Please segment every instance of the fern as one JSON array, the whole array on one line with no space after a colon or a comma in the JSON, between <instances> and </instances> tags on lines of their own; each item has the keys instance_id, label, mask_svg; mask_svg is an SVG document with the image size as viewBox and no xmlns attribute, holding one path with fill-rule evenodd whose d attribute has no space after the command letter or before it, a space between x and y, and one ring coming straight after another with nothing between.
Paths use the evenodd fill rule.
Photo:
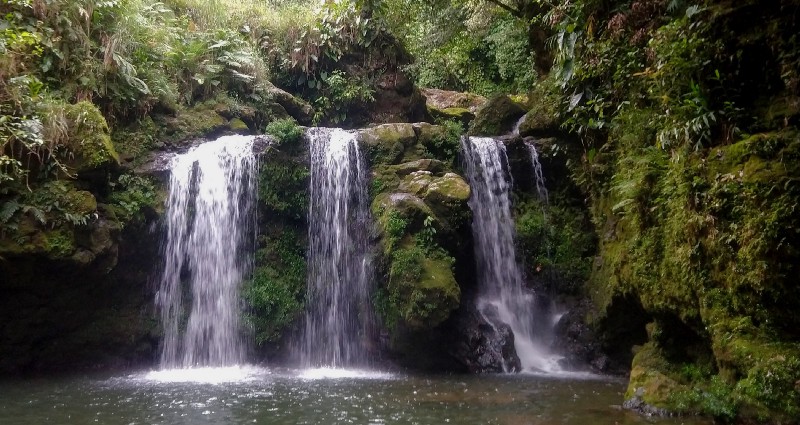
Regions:
<instances>
[{"instance_id":1,"label":"fern","mask_svg":"<svg viewBox=\"0 0 800 425\"><path fill-rule=\"evenodd\" d=\"M0 223L5 224L9 222L9 221L18 210L20 210L22 206L15 200L11 200L4 203L0 209Z\"/></svg>"},{"instance_id":2,"label":"fern","mask_svg":"<svg viewBox=\"0 0 800 425\"><path fill-rule=\"evenodd\" d=\"M672 13L678 10L685 4L685 0L670 0L667 6L667 11L671 13Z\"/></svg>"},{"instance_id":3,"label":"fern","mask_svg":"<svg viewBox=\"0 0 800 425\"><path fill-rule=\"evenodd\" d=\"M46 215L44 211L34 206L26 205L22 207L23 213L31 213L38 222L43 225L47 224L47 219Z\"/></svg>"}]
</instances>

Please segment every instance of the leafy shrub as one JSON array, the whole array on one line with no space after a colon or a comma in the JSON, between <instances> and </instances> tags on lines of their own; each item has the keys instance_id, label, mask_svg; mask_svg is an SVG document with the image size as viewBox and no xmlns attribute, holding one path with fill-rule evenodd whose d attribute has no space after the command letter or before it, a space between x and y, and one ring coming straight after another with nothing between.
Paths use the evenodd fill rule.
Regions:
<instances>
[{"instance_id":1,"label":"leafy shrub","mask_svg":"<svg viewBox=\"0 0 800 425\"><path fill-rule=\"evenodd\" d=\"M329 74L323 72L312 88L316 88L317 94L314 101L316 113L314 119L315 123L326 122L337 124L345 122L348 118L348 111L359 109L365 104L374 101L374 93L369 80L349 77L342 71L336 70Z\"/></svg>"},{"instance_id":2,"label":"leafy shrub","mask_svg":"<svg viewBox=\"0 0 800 425\"><path fill-rule=\"evenodd\" d=\"M394 247L405 234L408 224L408 220L402 217L402 216L397 210L391 210L385 220L384 229L387 235L387 245L390 247Z\"/></svg>"},{"instance_id":3,"label":"leafy shrub","mask_svg":"<svg viewBox=\"0 0 800 425\"><path fill-rule=\"evenodd\" d=\"M425 140L424 147L431 156L442 160L450 164L455 164L458 155L460 151L460 140L463 133L464 135L464 128L460 122L452 121L445 121L442 125L444 132L435 132L432 138Z\"/></svg>"},{"instance_id":4,"label":"leafy shrub","mask_svg":"<svg viewBox=\"0 0 800 425\"><path fill-rule=\"evenodd\" d=\"M279 235L275 236L266 235L261 237L259 242L262 247L256 254L256 266L252 278L246 282L243 295L249 307L245 318L254 331L256 342L260 345L278 340L286 328L302 313L306 271L306 262L304 256L304 249L293 231L287 229Z\"/></svg>"},{"instance_id":5,"label":"leafy shrub","mask_svg":"<svg viewBox=\"0 0 800 425\"><path fill-rule=\"evenodd\" d=\"M119 176L116 182L110 184L112 191L109 197L109 203L114 209L117 218L123 226L130 223L143 222L144 218L143 212L145 208L155 208L158 198L155 184L149 178L130 174L124 174Z\"/></svg>"},{"instance_id":6,"label":"leafy shrub","mask_svg":"<svg viewBox=\"0 0 800 425\"><path fill-rule=\"evenodd\" d=\"M279 145L290 145L298 143L304 137L304 131L302 127L300 127L294 119L288 118L284 119L276 120L268 124L265 129L265 133L270 135L276 138Z\"/></svg>"}]
</instances>

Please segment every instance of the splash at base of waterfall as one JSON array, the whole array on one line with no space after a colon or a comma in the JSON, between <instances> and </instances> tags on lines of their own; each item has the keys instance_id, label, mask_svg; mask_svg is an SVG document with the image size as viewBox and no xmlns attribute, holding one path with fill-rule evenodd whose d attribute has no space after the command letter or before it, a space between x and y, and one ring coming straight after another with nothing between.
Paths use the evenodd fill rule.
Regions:
<instances>
[{"instance_id":1,"label":"splash at base of waterfall","mask_svg":"<svg viewBox=\"0 0 800 425\"><path fill-rule=\"evenodd\" d=\"M472 227L477 265L479 290L478 309L484 319L496 328L507 324L514 336L514 346L524 372L557 374L563 372L558 361L562 358L549 348L555 323L538 302L536 295L524 286L523 276L516 259L514 222L510 196L511 188L507 157L504 144L492 138L471 137L462 139L462 151L464 155L464 167L473 192L469 205L473 213ZM509 372L509 367L504 364L504 369Z\"/></svg>"},{"instance_id":2,"label":"splash at base of waterfall","mask_svg":"<svg viewBox=\"0 0 800 425\"><path fill-rule=\"evenodd\" d=\"M249 365L235 365L237 366L219 367L213 367L182 369L168 369L148 372L140 378L143 380L163 383L189 383L218 384L238 382L245 382L260 379L269 374L269 370Z\"/></svg>"}]
</instances>

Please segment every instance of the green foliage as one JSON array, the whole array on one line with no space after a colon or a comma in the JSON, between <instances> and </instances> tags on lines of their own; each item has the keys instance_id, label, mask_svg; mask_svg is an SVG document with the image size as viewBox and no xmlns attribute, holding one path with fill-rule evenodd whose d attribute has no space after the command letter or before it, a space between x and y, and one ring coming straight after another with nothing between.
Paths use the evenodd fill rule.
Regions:
<instances>
[{"instance_id":1,"label":"green foliage","mask_svg":"<svg viewBox=\"0 0 800 425\"><path fill-rule=\"evenodd\" d=\"M341 124L352 120L356 112L362 112L365 106L374 100L373 75L391 71L382 66L380 71L374 70L376 61L397 56L391 41L378 16L383 7L382 2L338 0L323 3L311 20L307 21L291 35L293 43L287 51L272 50L271 56L280 63L277 78L281 85L309 100L315 107L314 123ZM375 59L375 55L378 51L387 58ZM344 66L346 62L354 66Z\"/></svg>"},{"instance_id":2,"label":"green foliage","mask_svg":"<svg viewBox=\"0 0 800 425\"><path fill-rule=\"evenodd\" d=\"M6 196L0 204L0 238L8 237L20 244L30 242L29 237L34 234L34 230L55 229L59 231L76 227L85 226L97 218L97 203L93 195L89 192L78 190L70 183L63 181L50 181L36 187L32 190Z\"/></svg>"},{"instance_id":3,"label":"green foliage","mask_svg":"<svg viewBox=\"0 0 800 425\"><path fill-rule=\"evenodd\" d=\"M109 205L113 207L116 217L123 226L130 223L142 223L145 217L144 212L145 208L155 209L159 200L155 184L150 178L131 174L123 174L118 177L117 181L109 184L112 191L108 199Z\"/></svg>"},{"instance_id":4,"label":"green foliage","mask_svg":"<svg viewBox=\"0 0 800 425\"><path fill-rule=\"evenodd\" d=\"M265 133L271 135L276 138L278 142L278 146L285 145L293 145L299 143L304 136L304 131L293 119L288 118L286 119L277 120L268 124L265 129Z\"/></svg>"},{"instance_id":5,"label":"green foliage","mask_svg":"<svg viewBox=\"0 0 800 425\"><path fill-rule=\"evenodd\" d=\"M533 54L528 43L527 28L525 24L518 19L513 19L508 16L494 24L486 38L490 46L490 50L494 55L494 61L499 75L506 83L505 90L514 93L526 93L534 86L537 76L533 63Z\"/></svg>"},{"instance_id":6,"label":"green foliage","mask_svg":"<svg viewBox=\"0 0 800 425\"><path fill-rule=\"evenodd\" d=\"M284 330L296 320L302 312L306 271L306 261L304 257L304 249L297 236L289 228L278 235L265 235L260 237L259 243L262 247L256 254L256 266L252 278L245 283L243 296L250 309L245 317L254 332L256 342L259 346L269 342L276 342L281 336Z\"/></svg>"},{"instance_id":7,"label":"green foliage","mask_svg":"<svg viewBox=\"0 0 800 425\"><path fill-rule=\"evenodd\" d=\"M279 152L275 150L270 150L261 163L259 174L259 202L269 209L297 220L305 220L308 206L308 179L310 175L308 164L290 156L285 152Z\"/></svg>"},{"instance_id":8,"label":"green foliage","mask_svg":"<svg viewBox=\"0 0 800 425\"><path fill-rule=\"evenodd\" d=\"M436 235L437 231L434 225L434 218L430 216L426 216L424 220L422 229L415 235L416 241L416 245L420 247L428 254L430 254L439 248L436 242Z\"/></svg>"},{"instance_id":9,"label":"green foliage","mask_svg":"<svg viewBox=\"0 0 800 425\"><path fill-rule=\"evenodd\" d=\"M460 151L460 140L464 130L461 123L453 121L447 121L442 124L443 131L434 132L433 136L423 141L423 145L425 149L430 157L439 159L446 163L453 165L456 161L458 155Z\"/></svg>"},{"instance_id":10,"label":"green foliage","mask_svg":"<svg viewBox=\"0 0 800 425\"><path fill-rule=\"evenodd\" d=\"M736 417L739 408L739 404L733 396L733 388L718 376L714 376L706 384L702 384L702 380L696 378L691 381L692 388L670 394L669 403L674 406L676 410L680 412L691 413L697 412L720 419L726 422L733 421Z\"/></svg>"},{"instance_id":11,"label":"green foliage","mask_svg":"<svg viewBox=\"0 0 800 425\"><path fill-rule=\"evenodd\" d=\"M500 91L524 93L530 89L537 76L528 35L528 22L510 14L507 10L492 7L491 3L443 1L427 3L410 0L387 2L387 23L395 34L404 42L417 61L408 68L421 86L472 92L487 95Z\"/></svg>"},{"instance_id":12,"label":"green foliage","mask_svg":"<svg viewBox=\"0 0 800 425\"><path fill-rule=\"evenodd\" d=\"M323 72L312 88L316 88L317 96L314 101L314 105L316 113L314 119L315 123L326 122L336 124L345 122L348 117L348 112L364 104L374 101L374 91L371 83L368 79L348 77L343 71L335 70L330 74Z\"/></svg>"},{"instance_id":13,"label":"green foliage","mask_svg":"<svg viewBox=\"0 0 800 425\"><path fill-rule=\"evenodd\" d=\"M388 284L384 290L378 292L376 310L391 330L401 320L407 325L413 328L430 328L444 321L458 305L460 290L453 276L452 268L455 260L442 250L429 250L414 243L406 244L392 250Z\"/></svg>"},{"instance_id":14,"label":"green foliage","mask_svg":"<svg viewBox=\"0 0 800 425\"><path fill-rule=\"evenodd\" d=\"M397 210L391 210L387 216L383 227L387 238L386 243L389 248L396 246L405 234L408 222Z\"/></svg>"},{"instance_id":15,"label":"green foliage","mask_svg":"<svg viewBox=\"0 0 800 425\"><path fill-rule=\"evenodd\" d=\"M544 272L557 276L563 285L558 289L563 293L575 291L588 279L595 241L589 228L586 213L579 208L563 203L561 194L553 193L550 198L550 205L544 205L537 199L522 199L515 204L517 242L520 248L520 256L525 264L537 273Z\"/></svg>"}]
</instances>

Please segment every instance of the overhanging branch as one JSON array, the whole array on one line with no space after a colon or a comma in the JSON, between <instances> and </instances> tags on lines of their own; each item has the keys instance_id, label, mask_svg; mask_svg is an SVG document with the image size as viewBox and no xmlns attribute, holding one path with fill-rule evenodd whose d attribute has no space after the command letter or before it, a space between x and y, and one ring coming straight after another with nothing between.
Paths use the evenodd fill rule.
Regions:
<instances>
[{"instance_id":1,"label":"overhanging branch","mask_svg":"<svg viewBox=\"0 0 800 425\"><path fill-rule=\"evenodd\" d=\"M522 17L522 11L517 9L515 9L499 0L485 0L488 2L496 5L507 11L513 15L517 17Z\"/></svg>"}]
</instances>

